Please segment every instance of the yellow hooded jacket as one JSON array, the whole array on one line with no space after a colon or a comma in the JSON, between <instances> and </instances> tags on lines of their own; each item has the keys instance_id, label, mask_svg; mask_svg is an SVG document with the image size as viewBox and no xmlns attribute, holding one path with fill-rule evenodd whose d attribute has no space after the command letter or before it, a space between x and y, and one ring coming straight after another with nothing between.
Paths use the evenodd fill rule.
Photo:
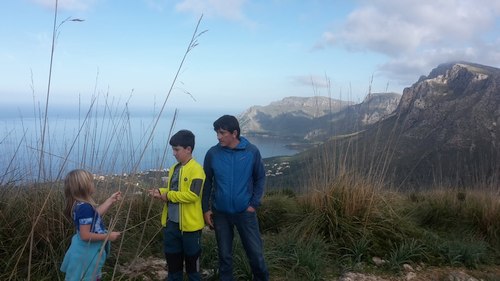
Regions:
<instances>
[{"instance_id":1,"label":"yellow hooded jacket","mask_svg":"<svg viewBox=\"0 0 500 281\"><path fill-rule=\"evenodd\" d=\"M168 199L163 208L161 222L164 227L166 226L168 211L168 202L179 203L179 227L181 231L191 232L201 230L205 225L203 215L201 202L203 185L205 178L205 174L201 165L193 159L192 159L179 169L179 191L170 191L171 179L170 175L167 183L167 187L159 188L160 194L166 194ZM198 188L192 186L192 181L200 178L202 181L201 185L197 186ZM176 163L169 169L172 173L177 165L181 165L180 163Z\"/></svg>"}]
</instances>

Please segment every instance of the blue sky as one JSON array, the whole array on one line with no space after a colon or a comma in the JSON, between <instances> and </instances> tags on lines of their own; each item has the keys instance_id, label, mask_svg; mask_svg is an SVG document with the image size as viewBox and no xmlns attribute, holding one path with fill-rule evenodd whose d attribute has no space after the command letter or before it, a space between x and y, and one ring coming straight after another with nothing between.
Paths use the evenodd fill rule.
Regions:
<instances>
[{"instance_id":1,"label":"blue sky","mask_svg":"<svg viewBox=\"0 0 500 281\"><path fill-rule=\"evenodd\" d=\"M71 110L80 101L85 104L94 96L111 99L115 102L146 108L159 107L164 101L201 15L203 15L198 32L206 31L197 38L198 45L189 52L168 102L169 106L180 108L220 108L238 112L254 105L265 105L288 96L328 96L345 100L361 101L371 88L372 92L394 91L400 93L439 64L453 60L462 60L500 67L500 0L370 0L362 1L334 0L178 0L59 0L56 20L57 36L54 53L49 101L51 107L65 106ZM55 0L17 0L0 2L0 77L0 96L2 104L14 108L35 103L44 105L47 95Z\"/></svg>"}]
</instances>

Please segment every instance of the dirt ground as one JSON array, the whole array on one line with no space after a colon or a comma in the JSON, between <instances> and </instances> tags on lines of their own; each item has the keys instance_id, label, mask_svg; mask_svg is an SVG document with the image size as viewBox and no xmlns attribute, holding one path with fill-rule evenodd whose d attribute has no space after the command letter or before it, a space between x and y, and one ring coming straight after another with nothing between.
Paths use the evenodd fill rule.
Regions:
<instances>
[{"instance_id":1,"label":"dirt ground","mask_svg":"<svg viewBox=\"0 0 500 281\"><path fill-rule=\"evenodd\" d=\"M477 281L481 280L488 281L500 281L500 266L490 266L472 270L464 268L452 267L432 267L416 270L403 272L398 275L378 275L359 273L347 273L340 277L332 280L345 281L421 281Z\"/></svg>"},{"instance_id":2,"label":"dirt ground","mask_svg":"<svg viewBox=\"0 0 500 281\"><path fill-rule=\"evenodd\" d=\"M382 274L378 275L372 274L353 272L346 273L339 277L332 277L331 281L477 281L481 280L488 281L500 281L500 266L490 266L472 270L472 269L453 267L415 267L407 266L402 273L395 275ZM133 263L120 267L119 271L131 278L141 278L146 281L165 280L168 273L165 268L165 260L156 258L140 259ZM212 274L206 271L202 271L202 276L206 278Z\"/></svg>"}]
</instances>

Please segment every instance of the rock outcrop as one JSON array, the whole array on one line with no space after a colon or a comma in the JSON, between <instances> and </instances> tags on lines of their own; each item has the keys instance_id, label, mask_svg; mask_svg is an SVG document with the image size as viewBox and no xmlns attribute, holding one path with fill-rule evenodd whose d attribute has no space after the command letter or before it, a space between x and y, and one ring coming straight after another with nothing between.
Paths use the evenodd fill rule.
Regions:
<instances>
[{"instance_id":1,"label":"rock outcrop","mask_svg":"<svg viewBox=\"0 0 500 281\"><path fill-rule=\"evenodd\" d=\"M355 133L334 138L315 149L310 150L300 155L300 161L295 162L290 160L290 174L295 179L285 179L286 182L294 182L307 175L301 175L296 172L305 164L319 169L327 163L334 170L326 172L334 178L336 171L345 171L356 170L364 176L405 188L422 188L432 186L468 187L473 186L498 186L500 179L500 69L463 62L441 64L427 76L423 76L410 87L406 88L395 111L391 114Z\"/></svg>"},{"instance_id":2,"label":"rock outcrop","mask_svg":"<svg viewBox=\"0 0 500 281\"><path fill-rule=\"evenodd\" d=\"M500 132L499 126L500 118L500 69L469 63L460 62L440 65L427 76L420 78L418 82L404 90L400 103L395 113L398 119L390 120L393 124L399 126L399 139L395 147L395 165L400 164L399 171L403 171L402 167L406 167L406 172L413 170L419 173L421 177L427 177L438 182L442 181L466 184L475 181L485 181L498 180L500 172L499 164L500 150L499 142Z\"/></svg>"},{"instance_id":3,"label":"rock outcrop","mask_svg":"<svg viewBox=\"0 0 500 281\"><path fill-rule=\"evenodd\" d=\"M253 106L239 117L243 134L275 137L283 139L293 139L298 141L315 142L322 142L333 136L341 134L349 134L364 129L368 126L390 115L396 109L401 95L393 93L369 94L362 103L356 104L352 102L343 101L322 97L287 97L280 101L274 102L267 106Z\"/></svg>"},{"instance_id":4,"label":"rock outcrop","mask_svg":"<svg viewBox=\"0 0 500 281\"><path fill-rule=\"evenodd\" d=\"M285 139L303 139L318 118L337 112L351 104L351 103L319 96L313 97L287 97L279 101L273 102L266 106L253 106L239 116L242 133L246 135L256 135L273 137Z\"/></svg>"}]
</instances>

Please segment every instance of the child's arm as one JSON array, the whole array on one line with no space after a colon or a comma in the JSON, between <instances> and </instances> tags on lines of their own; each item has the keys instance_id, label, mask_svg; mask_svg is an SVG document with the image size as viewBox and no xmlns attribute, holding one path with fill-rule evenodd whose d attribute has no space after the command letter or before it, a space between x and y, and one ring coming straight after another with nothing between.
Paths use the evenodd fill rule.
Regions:
<instances>
[{"instance_id":1,"label":"child's arm","mask_svg":"<svg viewBox=\"0 0 500 281\"><path fill-rule=\"evenodd\" d=\"M79 228L80 238L84 241L103 241L107 240L110 241L114 241L122 234L119 232L112 232L105 234L100 234L91 232L91 227L90 223L85 225L80 225Z\"/></svg>"},{"instance_id":2,"label":"child's arm","mask_svg":"<svg viewBox=\"0 0 500 281\"><path fill-rule=\"evenodd\" d=\"M101 216L105 214L111 205L115 202L121 200L121 192L119 191L114 193L108 198L100 205L96 208L97 211Z\"/></svg>"}]
</instances>

